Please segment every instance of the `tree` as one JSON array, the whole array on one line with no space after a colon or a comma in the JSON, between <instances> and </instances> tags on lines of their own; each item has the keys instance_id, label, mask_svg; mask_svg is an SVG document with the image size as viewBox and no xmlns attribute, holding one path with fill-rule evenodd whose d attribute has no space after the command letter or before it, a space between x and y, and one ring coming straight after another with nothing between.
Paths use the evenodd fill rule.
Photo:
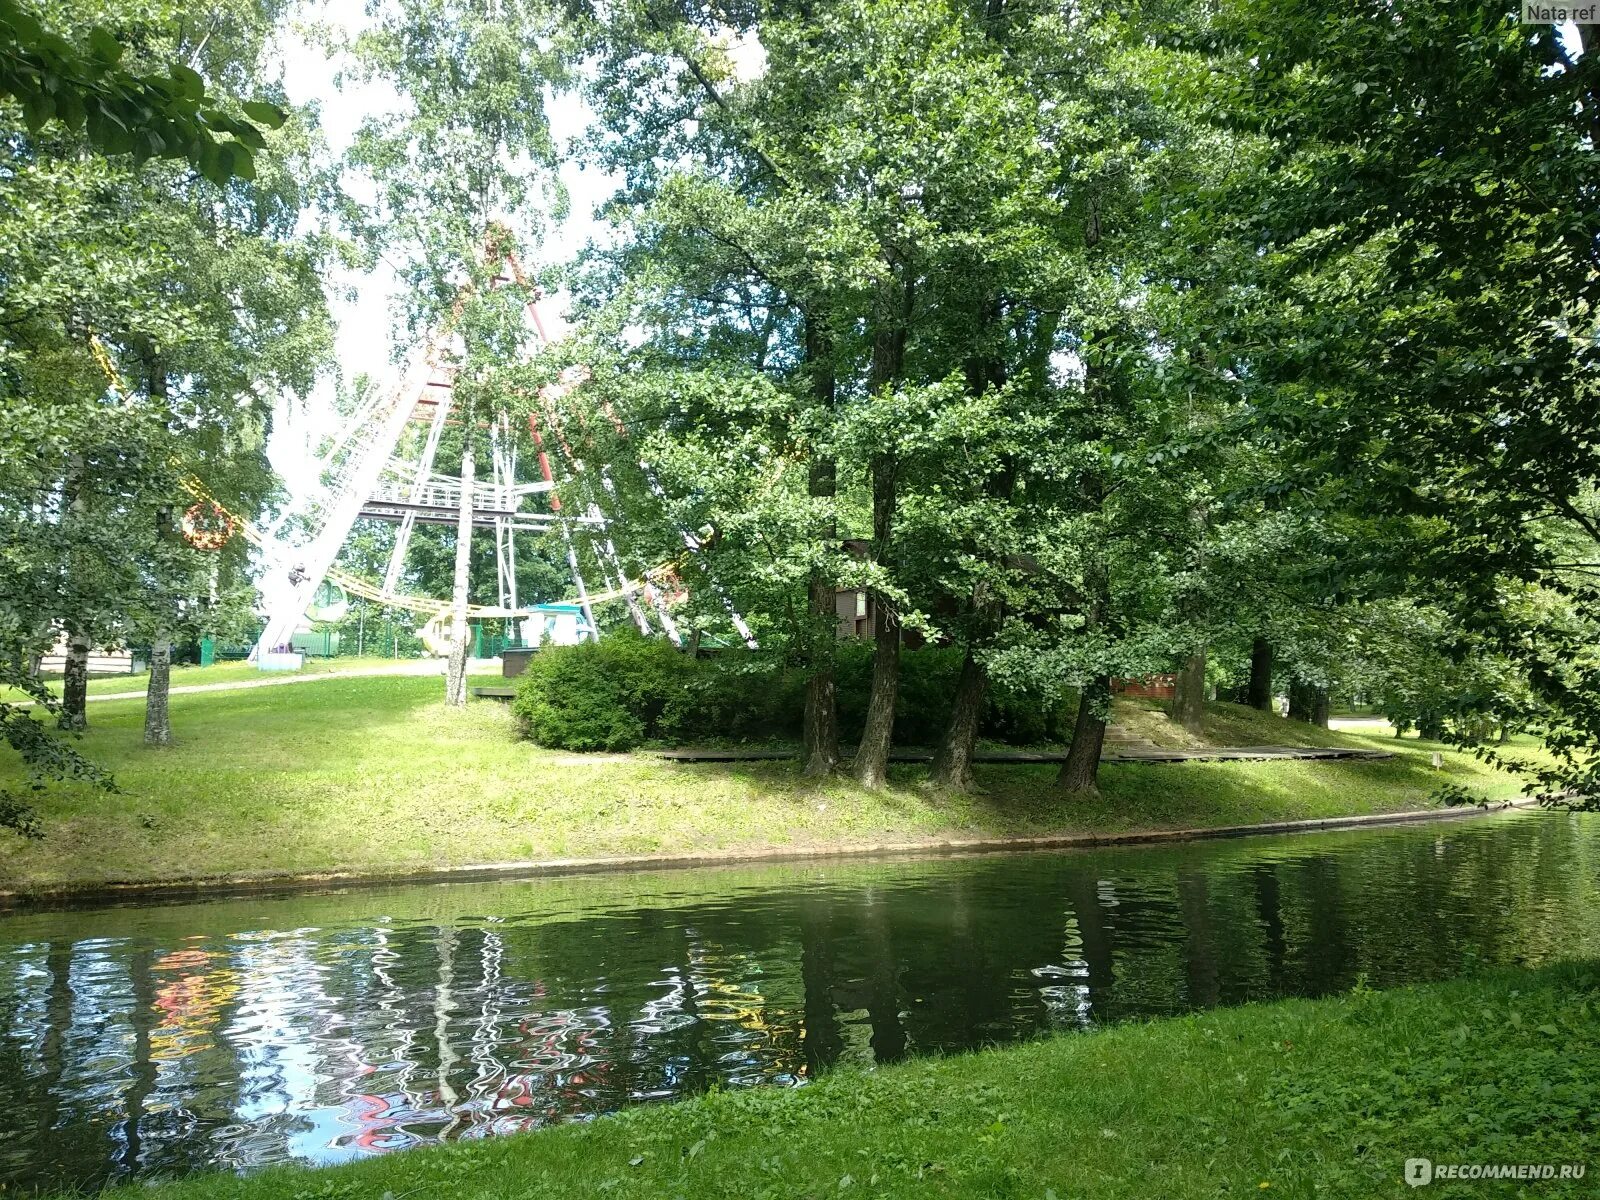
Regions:
<instances>
[{"instance_id":1,"label":"tree","mask_svg":"<svg viewBox=\"0 0 1600 1200\"><path fill-rule=\"evenodd\" d=\"M44 706L71 730L86 725L84 662L89 646L174 628L174 617L157 612L160 596L194 602L192 562L158 548L191 498L182 484L190 472L200 472L234 509L254 516L267 490L267 472L260 452L269 411L262 397L277 384L305 386L326 353L328 328L316 271L317 243L297 230L302 204L315 193L314 133L297 117L250 141L265 152L214 181L171 162L109 160L91 151L87 126L69 119L27 135L14 108L0 109L9 127L0 222L0 269L9 284L0 307L0 389L8 414L0 460L0 515L10 553L0 601L0 646L13 674L29 677L35 656L64 627L70 648L63 702ZM194 63L170 73L181 81L200 68L229 92L249 90L275 13L252 5L218 15L210 33L193 36L165 5L94 14L139 50L128 70L144 75L167 60ZM154 740L167 736L159 671L153 676ZM12 744L37 758L41 741L18 734ZM69 31L87 27L70 8L60 15ZM68 84L57 80L55 103L70 106ZM49 54L62 56L60 40L44 34ZM194 116L193 95L177 105Z\"/></svg>"},{"instance_id":2,"label":"tree","mask_svg":"<svg viewBox=\"0 0 1600 1200\"><path fill-rule=\"evenodd\" d=\"M460 470L462 482L452 580L453 635L446 684L447 704L466 705L473 482L481 423L519 402L509 365L523 358L525 305L535 297L517 281L501 282L507 255L535 246L545 221L540 200L558 214L564 202L551 171L555 154L544 106L546 88L566 81L563 34L555 7L535 0L401 0L355 40L353 51L361 73L390 80L404 99L402 110L364 122L351 156L378 183L379 199L366 230L373 248L401 254L407 292L403 317L409 330L443 338L439 347L454 378L454 404L462 435Z\"/></svg>"},{"instance_id":3,"label":"tree","mask_svg":"<svg viewBox=\"0 0 1600 1200\"><path fill-rule=\"evenodd\" d=\"M256 153L268 147L264 131L282 127L286 115L278 105L262 100L246 101L230 114L230 100L207 94L205 78L188 62L172 59L164 73L123 69L124 45L115 32L102 25L89 26L87 51L58 33L47 30L39 18L14 0L0 0L0 94L19 101L29 134L38 135L54 119L70 134L82 134L95 149L106 155L132 155L137 163L152 158L183 158L218 187L235 178L254 178Z\"/></svg>"},{"instance_id":4,"label":"tree","mask_svg":"<svg viewBox=\"0 0 1600 1200\"><path fill-rule=\"evenodd\" d=\"M1306 478L1341 480L1345 507L1407 524L1414 591L1441 604L1520 662L1548 704L1542 724L1570 758L1563 777L1592 790L1600 728L1593 676L1575 628L1557 622L1530 635L1523 610L1505 599L1527 585L1559 591L1582 606L1594 597L1581 558L1567 558L1568 532L1593 542L1596 408L1593 318L1600 278L1588 213L1600 183L1593 151L1599 60L1550 26L1522 25L1510 5L1458 6L1415 0L1373 12L1347 6L1252 0L1222 7L1211 65L1230 89L1218 104L1212 77L1191 97L1199 110L1271 144L1260 165L1190 207L1206 227L1205 289L1214 295L1195 331L1237 378L1262 427Z\"/></svg>"}]
</instances>

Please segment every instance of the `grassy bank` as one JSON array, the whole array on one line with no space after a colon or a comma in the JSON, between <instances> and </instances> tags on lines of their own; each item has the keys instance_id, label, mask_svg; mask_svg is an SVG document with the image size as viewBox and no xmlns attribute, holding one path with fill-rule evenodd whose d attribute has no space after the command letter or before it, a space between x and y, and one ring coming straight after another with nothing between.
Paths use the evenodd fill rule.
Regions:
<instances>
[{"instance_id":1,"label":"grassy bank","mask_svg":"<svg viewBox=\"0 0 1600 1200\"><path fill-rule=\"evenodd\" d=\"M170 685L176 687L254 682L275 677L264 673L252 663L243 661L223 661L204 667L187 664L176 664L171 668ZM414 666L418 660L373 656L359 657L351 656L339 658L308 658L297 675L301 677L319 677L350 673L401 669ZM145 691L150 678L146 670L134 674L96 675L89 678L86 689L90 698ZM58 698L63 688L59 674L42 677L45 684ZM16 689L0 687L0 700L26 700L26 694ZM442 664L434 669L442 673Z\"/></svg>"},{"instance_id":2,"label":"grassy bank","mask_svg":"<svg viewBox=\"0 0 1600 1200\"><path fill-rule=\"evenodd\" d=\"M1443 1163L1589 1163L1587 1180L1527 1183L1435 1182L1427 1195L1594 1195L1594 1122L1600 1095L1600 964L1586 963L1502 973L1419 989L1257 1005L862 1073L838 1072L805 1089L744 1089L529 1134L402 1154L320 1171L281 1169L244 1179L228 1175L110 1193L164 1200L297 1200L391 1196L506 1197L997 1197L1182 1198L1273 1194L1362 1198L1405 1194L1403 1163L1417 1156Z\"/></svg>"},{"instance_id":3,"label":"grassy bank","mask_svg":"<svg viewBox=\"0 0 1600 1200\"><path fill-rule=\"evenodd\" d=\"M146 880L180 880L262 872L405 871L506 860L860 845L885 842L1219 826L1428 807L1432 791L1447 780L1499 797L1513 795L1517 783L1448 750L1444 771L1429 768L1429 743L1309 731L1325 742L1400 751L1393 761L1216 763L1106 766L1098 799L1065 798L1053 788L1053 766L988 766L979 770L982 795L950 797L928 791L922 767L898 767L887 792L864 793L841 780L810 784L787 762L673 765L647 756L587 756L542 750L518 740L505 707L484 701L456 714L442 708L439 679L396 676L324 680L312 684L175 696L171 703L177 746L155 751L141 745L142 701L107 701L94 705L83 750L115 772L122 794L55 788L38 798L47 836L32 842L0 835L0 888L12 890ZM1213 715L1238 744L1265 744L1305 728L1230 705Z\"/></svg>"}]
</instances>

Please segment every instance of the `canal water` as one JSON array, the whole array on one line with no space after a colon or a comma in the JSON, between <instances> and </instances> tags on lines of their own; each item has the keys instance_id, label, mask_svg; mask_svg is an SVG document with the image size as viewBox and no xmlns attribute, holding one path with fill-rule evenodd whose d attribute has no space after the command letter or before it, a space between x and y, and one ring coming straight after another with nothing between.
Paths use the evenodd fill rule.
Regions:
<instances>
[{"instance_id":1,"label":"canal water","mask_svg":"<svg viewBox=\"0 0 1600 1200\"><path fill-rule=\"evenodd\" d=\"M1389 829L1086 851L717 869L382 889L0 917L0 1182L12 1192L295 1161L325 1163L454 1139L494 1135L724 1086L795 1085L838 1064L870 1064L1244 1001L1431 980L1492 966L1600 953L1600 819L1535 812Z\"/></svg>"}]
</instances>

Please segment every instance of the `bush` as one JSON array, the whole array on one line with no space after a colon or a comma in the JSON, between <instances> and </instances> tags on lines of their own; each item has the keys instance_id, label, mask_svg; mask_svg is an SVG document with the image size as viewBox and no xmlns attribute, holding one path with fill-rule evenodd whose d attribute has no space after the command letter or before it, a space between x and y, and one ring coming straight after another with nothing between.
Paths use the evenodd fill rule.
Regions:
<instances>
[{"instance_id":1,"label":"bush","mask_svg":"<svg viewBox=\"0 0 1600 1200\"><path fill-rule=\"evenodd\" d=\"M663 723L663 735L683 742L793 740L800 736L804 697L804 680L799 672L786 668L759 654L732 652L707 659L694 661Z\"/></svg>"},{"instance_id":2,"label":"bush","mask_svg":"<svg viewBox=\"0 0 1600 1200\"><path fill-rule=\"evenodd\" d=\"M645 639L630 630L614 632L598 643L546 648L532 656L512 708L524 722L529 736L541 746L573 750L625 750L647 741L698 743L797 740L801 733L805 680L802 672L758 653L731 651L706 659L689 658L663 641ZM894 735L897 744L931 746L943 735L963 656L958 649L928 648L903 654ZM1065 740L1070 734L1070 714L1063 705L1045 706L1037 698L991 687L980 726L982 737L1015 745ZM872 647L868 642L841 643L837 659L837 690L841 739L847 746L861 735L870 689Z\"/></svg>"},{"instance_id":3,"label":"bush","mask_svg":"<svg viewBox=\"0 0 1600 1200\"><path fill-rule=\"evenodd\" d=\"M660 719L680 688L690 662L669 645L621 633L602 640L568 647L548 647L531 657L513 702L513 710L524 722L528 735L540 745L581 751L630 749L659 734Z\"/></svg>"}]
</instances>

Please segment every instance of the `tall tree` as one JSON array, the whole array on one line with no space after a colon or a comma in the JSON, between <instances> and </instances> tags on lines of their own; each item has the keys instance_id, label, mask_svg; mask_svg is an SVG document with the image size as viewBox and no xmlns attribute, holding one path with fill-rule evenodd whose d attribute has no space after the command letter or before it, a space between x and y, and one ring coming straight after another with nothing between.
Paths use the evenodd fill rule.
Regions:
<instances>
[{"instance_id":1,"label":"tall tree","mask_svg":"<svg viewBox=\"0 0 1600 1200\"><path fill-rule=\"evenodd\" d=\"M446 703L465 706L474 478L482 427L516 401L508 368L523 358L523 306L533 298L515 281L502 281L507 253L527 253L565 202L553 173L555 150L545 109L546 90L567 79L565 39L557 7L542 0L403 0L376 12L374 24L351 47L359 73L390 82L403 100L395 112L366 119L352 148L352 161L376 182L379 196L365 228L372 248L399 257L407 290L401 319L410 332L441 337L440 350L454 378L455 417L461 433L461 488L452 589L453 633L446 682Z\"/></svg>"}]
</instances>

